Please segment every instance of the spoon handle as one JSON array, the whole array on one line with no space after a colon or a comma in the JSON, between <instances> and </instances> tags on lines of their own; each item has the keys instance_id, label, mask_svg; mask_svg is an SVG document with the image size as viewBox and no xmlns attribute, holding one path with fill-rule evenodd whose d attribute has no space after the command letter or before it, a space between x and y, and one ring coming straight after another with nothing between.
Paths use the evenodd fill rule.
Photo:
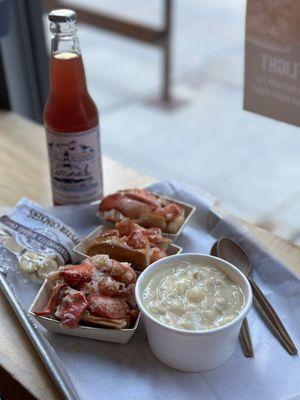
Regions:
<instances>
[{"instance_id":1,"label":"spoon handle","mask_svg":"<svg viewBox=\"0 0 300 400\"><path fill-rule=\"evenodd\" d=\"M247 318L246 317L243 321L239 337L243 352L246 357L253 357L254 355L254 353L252 343L251 336L248 324Z\"/></svg>"},{"instance_id":2,"label":"spoon handle","mask_svg":"<svg viewBox=\"0 0 300 400\"><path fill-rule=\"evenodd\" d=\"M256 304L258 308L262 315L273 331L279 341L287 351L290 355L294 355L298 352L296 347L283 324L278 315L263 293L255 282L250 278L249 279L252 288L254 297L256 300Z\"/></svg>"},{"instance_id":3,"label":"spoon handle","mask_svg":"<svg viewBox=\"0 0 300 400\"><path fill-rule=\"evenodd\" d=\"M247 318L246 317L243 321L239 336L239 338L243 352L246 357L254 357L254 353L252 343L251 335L248 324ZM218 241L216 241L213 246L211 250L211 255L222 258L219 253L218 250Z\"/></svg>"}]
</instances>

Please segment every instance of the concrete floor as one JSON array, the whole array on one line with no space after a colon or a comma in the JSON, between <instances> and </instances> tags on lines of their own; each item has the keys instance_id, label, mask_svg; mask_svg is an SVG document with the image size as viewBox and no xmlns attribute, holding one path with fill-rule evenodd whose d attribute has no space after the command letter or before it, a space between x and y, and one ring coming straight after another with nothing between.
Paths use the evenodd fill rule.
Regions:
<instances>
[{"instance_id":1,"label":"concrete floor","mask_svg":"<svg viewBox=\"0 0 300 400\"><path fill-rule=\"evenodd\" d=\"M174 106L167 110L159 102L161 55L159 50L79 23L79 36L84 58L90 91L101 112L102 146L105 154L158 179L176 178L202 187L218 196L223 206L236 214L255 222L259 222L286 237L298 241L300 226L300 132L298 128L253 114L242 110L243 84L243 56L245 0L188 0L178 1L174 2L173 66L172 77L174 100ZM160 24L162 0L100 0L75 0L80 4L156 26Z\"/></svg>"}]
</instances>

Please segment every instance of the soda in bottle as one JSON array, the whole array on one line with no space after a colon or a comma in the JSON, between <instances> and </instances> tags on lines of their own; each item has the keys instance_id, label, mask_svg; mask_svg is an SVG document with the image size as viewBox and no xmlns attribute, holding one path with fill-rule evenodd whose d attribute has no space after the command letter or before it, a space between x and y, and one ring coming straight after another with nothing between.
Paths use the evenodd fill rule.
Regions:
<instances>
[{"instance_id":1,"label":"soda in bottle","mask_svg":"<svg viewBox=\"0 0 300 400\"><path fill-rule=\"evenodd\" d=\"M101 198L103 193L99 123L98 110L89 93L87 87L83 63L76 31L76 14L73 10L62 9L49 12L50 30L52 34L51 45L50 74L50 93L44 109L44 122L46 130L53 198L54 204L60 205L65 204L73 204L93 201Z\"/></svg>"}]
</instances>

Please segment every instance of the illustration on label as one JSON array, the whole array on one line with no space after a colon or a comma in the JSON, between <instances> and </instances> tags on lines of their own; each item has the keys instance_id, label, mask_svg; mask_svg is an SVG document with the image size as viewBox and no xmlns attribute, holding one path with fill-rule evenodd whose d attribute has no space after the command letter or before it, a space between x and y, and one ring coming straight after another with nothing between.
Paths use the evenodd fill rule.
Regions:
<instances>
[{"instance_id":1,"label":"illustration on label","mask_svg":"<svg viewBox=\"0 0 300 400\"><path fill-rule=\"evenodd\" d=\"M95 150L91 147L72 140L67 143L57 143L49 142L49 155L51 159L51 174L56 183L56 187L60 187L64 189L72 190L80 188L85 188L89 187L93 180L93 172L91 166L95 159Z\"/></svg>"},{"instance_id":2,"label":"illustration on label","mask_svg":"<svg viewBox=\"0 0 300 400\"><path fill-rule=\"evenodd\" d=\"M101 160L100 153L99 132L98 128L84 132L66 134L47 132L48 140L48 149L52 182L54 196L68 196L64 199L56 199L66 201L79 200L79 195L81 201L97 199L101 194L102 185L101 178ZM70 195L74 196L71 199Z\"/></svg>"}]
</instances>

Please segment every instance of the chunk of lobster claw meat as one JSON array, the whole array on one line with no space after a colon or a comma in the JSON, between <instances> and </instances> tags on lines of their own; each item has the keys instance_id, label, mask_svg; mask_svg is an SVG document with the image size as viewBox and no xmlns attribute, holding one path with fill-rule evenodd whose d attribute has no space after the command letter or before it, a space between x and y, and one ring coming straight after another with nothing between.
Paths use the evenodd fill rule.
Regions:
<instances>
[{"instance_id":1,"label":"chunk of lobster claw meat","mask_svg":"<svg viewBox=\"0 0 300 400\"><path fill-rule=\"evenodd\" d=\"M93 264L88 262L87 262L77 265L68 265L60 267L59 270L60 277L67 283L71 286L75 286L81 285L86 282L90 282L92 280L93 272Z\"/></svg>"},{"instance_id":2,"label":"chunk of lobster claw meat","mask_svg":"<svg viewBox=\"0 0 300 400\"><path fill-rule=\"evenodd\" d=\"M88 305L88 302L85 296L81 291L75 290L71 288L67 288L64 292L64 296L61 301L60 305L58 305L55 315L60 319L62 326L69 328L75 328L78 324L82 316Z\"/></svg>"}]
</instances>

